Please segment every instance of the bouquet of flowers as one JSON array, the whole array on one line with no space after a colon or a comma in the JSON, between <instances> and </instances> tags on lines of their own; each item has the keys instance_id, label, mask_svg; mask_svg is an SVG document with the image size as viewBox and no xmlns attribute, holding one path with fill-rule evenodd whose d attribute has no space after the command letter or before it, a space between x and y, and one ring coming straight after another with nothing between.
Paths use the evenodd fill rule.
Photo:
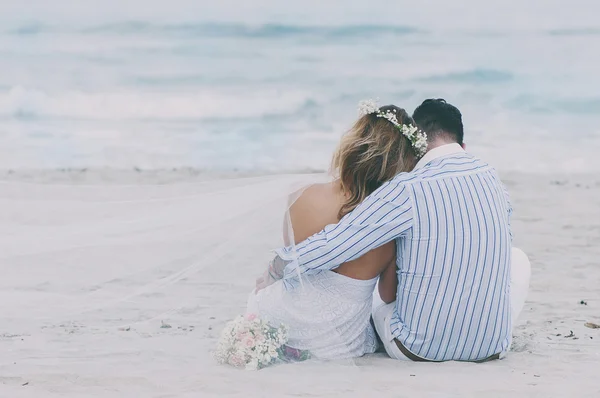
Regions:
<instances>
[{"instance_id":1,"label":"bouquet of flowers","mask_svg":"<svg viewBox=\"0 0 600 398\"><path fill-rule=\"evenodd\" d=\"M246 316L239 316L225 326L218 343L215 355L216 360L220 363L230 365L248 370L259 370L280 360L286 362L293 360L303 360L309 357L308 352L295 349L285 346L288 339L287 328L283 325L277 328L271 326L266 322L251 314Z\"/></svg>"}]
</instances>

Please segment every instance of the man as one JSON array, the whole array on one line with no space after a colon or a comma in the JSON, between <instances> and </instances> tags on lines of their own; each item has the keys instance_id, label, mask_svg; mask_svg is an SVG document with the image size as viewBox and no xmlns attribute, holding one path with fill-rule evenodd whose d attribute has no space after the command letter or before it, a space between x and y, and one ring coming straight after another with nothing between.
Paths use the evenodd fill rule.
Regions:
<instances>
[{"instance_id":1,"label":"man","mask_svg":"<svg viewBox=\"0 0 600 398\"><path fill-rule=\"evenodd\" d=\"M378 296L374 299L373 322L388 355L396 359L419 361L483 361L503 357L510 348L512 324L523 304L528 285L529 263L525 254L511 248L510 216L512 211L506 192L495 170L485 162L464 151L462 115L457 108L440 99L425 100L415 111L413 118L421 130L427 133L427 152L410 173L402 173L376 191L336 225L331 225L295 247L279 249L274 264L274 270L285 265L283 278L287 284L293 283L297 273L312 273L334 268L392 240L396 239L398 287L395 303L384 304Z\"/></svg>"}]
</instances>

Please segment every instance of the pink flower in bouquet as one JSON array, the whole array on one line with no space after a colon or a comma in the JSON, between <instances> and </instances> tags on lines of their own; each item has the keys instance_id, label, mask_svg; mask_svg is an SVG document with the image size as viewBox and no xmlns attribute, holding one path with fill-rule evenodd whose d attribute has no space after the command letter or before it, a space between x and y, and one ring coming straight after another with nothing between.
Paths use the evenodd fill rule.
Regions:
<instances>
[{"instance_id":1,"label":"pink flower in bouquet","mask_svg":"<svg viewBox=\"0 0 600 398\"><path fill-rule=\"evenodd\" d=\"M251 348L255 346L256 344L255 338L252 335L248 334L242 339L242 344L244 347Z\"/></svg>"},{"instance_id":2,"label":"pink flower in bouquet","mask_svg":"<svg viewBox=\"0 0 600 398\"><path fill-rule=\"evenodd\" d=\"M252 321L255 319L256 319L257 316L254 314L248 314L246 317L247 320Z\"/></svg>"}]
</instances>

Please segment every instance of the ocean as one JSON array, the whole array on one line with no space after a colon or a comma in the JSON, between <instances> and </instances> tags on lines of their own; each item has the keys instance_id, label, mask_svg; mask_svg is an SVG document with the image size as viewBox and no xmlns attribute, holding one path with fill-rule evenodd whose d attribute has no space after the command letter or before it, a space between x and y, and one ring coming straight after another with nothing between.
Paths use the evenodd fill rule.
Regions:
<instances>
[{"instance_id":1,"label":"ocean","mask_svg":"<svg viewBox=\"0 0 600 398\"><path fill-rule=\"evenodd\" d=\"M186 0L160 1L55 1L3 2L0 6L0 169L65 169L69 168L160 169L187 167L204 170L299 171L326 169L339 137L355 122L357 101L373 97L411 111L425 98L444 98L463 112L467 149L493 163L499 170L568 173L600 171L600 64L600 6L591 0L482 2L478 1L319 1L287 2L270 0L209 2Z\"/></svg>"}]
</instances>

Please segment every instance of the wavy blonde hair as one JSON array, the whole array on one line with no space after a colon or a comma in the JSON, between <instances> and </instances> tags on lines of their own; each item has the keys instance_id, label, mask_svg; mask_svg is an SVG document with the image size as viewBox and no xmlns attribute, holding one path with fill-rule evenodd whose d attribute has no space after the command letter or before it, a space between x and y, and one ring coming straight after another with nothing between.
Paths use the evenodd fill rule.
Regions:
<instances>
[{"instance_id":1,"label":"wavy blonde hair","mask_svg":"<svg viewBox=\"0 0 600 398\"><path fill-rule=\"evenodd\" d=\"M339 179L342 190L346 197L338 214L340 219L353 210L368 196L381 186L385 182L391 179L399 173L410 171L414 168L417 158L409 140L390 122L373 114L361 116L354 125L342 138L332 160L332 174ZM404 109L391 105L379 108L382 113L388 110L395 111L398 123L415 126L414 122Z\"/></svg>"}]
</instances>

